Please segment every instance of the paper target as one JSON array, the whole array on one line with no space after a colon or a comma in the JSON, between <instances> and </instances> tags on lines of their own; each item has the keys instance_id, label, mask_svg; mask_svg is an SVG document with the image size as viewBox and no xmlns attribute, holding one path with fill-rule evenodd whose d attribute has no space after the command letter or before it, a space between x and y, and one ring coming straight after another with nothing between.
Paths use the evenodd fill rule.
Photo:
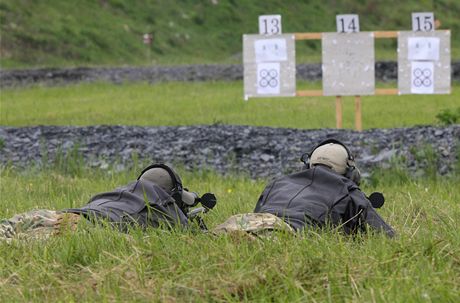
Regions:
<instances>
[{"instance_id":1,"label":"paper target","mask_svg":"<svg viewBox=\"0 0 460 303\"><path fill-rule=\"evenodd\" d=\"M287 48L285 39L261 39L254 42L256 62L266 62L283 61L287 61Z\"/></svg>"},{"instance_id":2,"label":"paper target","mask_svg":"<svg viewBox=\"0 0 460 303\"><path fill-rule=\"evenodd\" d=\"M440 46L440 39L436 37L408 37L408 59L415 61L417 60L422 61L435 61L439 60Z\"/></svg>"},{"instance_id":3,"label":"paper target","mask_svg":"<svg viewBox=\"0 0 460 303\"><path fill-rule=\"evenodd\" d=\"M280 94L280 63L263 63L257 65L257 94Z\"/></svg>"},{"instance_id":4,"label":"paper target","mask_svg":"<svg viewBox=\"0 0 460 303\"><path fill-rule=\"evenodd\" d=\"M434 66L433 62L412 62L411 67L411 92L415 94L419 94L434 93Z\"/></svg>"}]
</instances>

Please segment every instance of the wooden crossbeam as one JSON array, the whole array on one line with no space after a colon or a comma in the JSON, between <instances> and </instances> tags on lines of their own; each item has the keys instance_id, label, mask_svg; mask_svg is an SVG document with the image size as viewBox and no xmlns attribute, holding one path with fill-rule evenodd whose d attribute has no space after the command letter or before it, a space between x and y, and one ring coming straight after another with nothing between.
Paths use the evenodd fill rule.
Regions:
<instances>
[{"instance_id":1,"label":"wooden crossbeam","mask_svg":"<svg viewBox=\"0 0 460 303\"><path fill-rule=\"evenodd\" d=\"M374 31L374 38L397 38L398 34L398 31Z\"/></svg>"},{"instance_id":2,"label":"wooden crossbeam","mask_svg":"<svg viewBox=\"0 0 460 303\"><path fill-rule=\"evenodd\" d=\"M322 33L318 32L313 32L315 33L295 33L294 32L295 40L318 40L322 39ZM374 38L397 38L398 34L398 31L375 31L371 33L375 34L374 35Z\"/></svg>"},{"instance_id":3,"label":"wooden crossbeam","mask_svg":"<svg viewBox=\"0 0 460 303\"><path fill-rule=\"evenodd\" d=\"M294 33L295 39L296 40L318 40L322 39L322 33L320 32L316 32L312 33ZM397 38L398 36L398 31L373 31L374 37L375 38L379 39L380 38ZM446 30L444 31L448 31L450 30Z\"/></svg>"},{"instance_id":4,"label":"wooden crossbeam","mask_svg":"<svg viewBox=\"0 0 460 303\"><path fill-rule=\"evenodd\" d=\"M398 93L398 89L394 88L378 88L376 89L375 90L375 95L397 95Z\"/></svg>"},{"instance_id":5,"label":"wooden crossbeam","mask_svg":"<svg viewBox=\"0 0 460 303\"><path fill-rule=\"evenodd\" d=\"M295 40L318 40L322 39L322 34L321 32L318 32L314 33L295 33L294 32Z\"/></svg>"},{"instance_id":6,"label":"wooden crossbeam","mask_svg":"<svg viewBox=\"0 0 460 303\"><path fill-rule=\"evenodd\" d=\"M323 90L300 90L296 91L296 96L299 97L307 97L324 96L323 94ZM398 93L398 89L396 88L376 88L375 91L374 95L397 95Z\"/></svg>"},{"instance_id":7,"label":"wooden crossbeam","mask_svg":"<svg viewBox=\"0 0 460 303\"><path fill-rule=\"evenodd\" d=\"M296 96L301 97L306 97L319 96L323 96L323 90L298 90L300 91L296 91Z\"/></svg>"}]
</instances>

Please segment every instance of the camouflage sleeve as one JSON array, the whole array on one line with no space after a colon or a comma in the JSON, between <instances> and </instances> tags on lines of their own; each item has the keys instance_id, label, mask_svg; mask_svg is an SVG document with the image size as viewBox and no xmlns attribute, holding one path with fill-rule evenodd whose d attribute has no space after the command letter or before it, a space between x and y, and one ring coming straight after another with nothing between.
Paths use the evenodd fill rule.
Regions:
<instances>
[{"instance_id":1,"label":"camouflage sleeve","mask_svg":"<svg viewBox=\"0 0 460 303\"><path fill-rule=\"evenodd\" d=\"M15 232L14 227L7 219L4 219L0 221L0 240L7 240L12 238L15 236Z\"/></svg>"},{"instance_id":2,"label":"camouflage sleeve","mask_svg":"<svg viewBox=\"0 0 460 303\"><path fill-rule=\"evenodd\" d=\"M8 219L4 219L0 221L0 240L5 240L10 241L14 238L46 238L53 233L56 225L59 221L60 212L52 210L41 209L38 209L18 214Z\"/></svg>"}]
</instances>

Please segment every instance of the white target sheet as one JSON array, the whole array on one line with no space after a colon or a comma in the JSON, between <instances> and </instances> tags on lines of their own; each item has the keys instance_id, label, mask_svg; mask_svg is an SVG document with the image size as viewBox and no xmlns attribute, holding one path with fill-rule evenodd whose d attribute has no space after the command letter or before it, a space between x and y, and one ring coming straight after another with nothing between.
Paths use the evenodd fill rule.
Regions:
<instances>
[{"instance_id":1,"label":"white target sheet","mask_svg":"<svg viewBox=\"0 0 460 303\"><path fill-rule=\"evenodd\" d=\"M434 91L434 66L433 62L415 61L411 63L411 93L416 94L432 94Z\"/></svg>"},{"instance_id":2,"label":"white target sheet","mask_svg":"<svg viewBox=\"0 0 460 303\"><path fill-rule=\"evenodd\" d=\"M280 94L280 63L258 63L257 66L257 94Z\"/></svg>"},{"instance_id":3,"label":"white target sheet","mask_svg":"<svg viewBox=\"0 0 460 303\"><path fill-rule=\"evenodd\" d=\"M255 41L254 45L255 49L256 62L264 62L283 61L287 61L287 54L286 39L263 39Z\"/></svg>"},{"instance_id":4,"label":"white target sheet","mask_svg":"<svg viewBox=\"0 0 460 303\"><path fill-rule=\"evenodd\" d=\"M440 39L436 37L408 37L408 60L415 61L435 61L439 60Z\"/></svg>"}]
</instances>

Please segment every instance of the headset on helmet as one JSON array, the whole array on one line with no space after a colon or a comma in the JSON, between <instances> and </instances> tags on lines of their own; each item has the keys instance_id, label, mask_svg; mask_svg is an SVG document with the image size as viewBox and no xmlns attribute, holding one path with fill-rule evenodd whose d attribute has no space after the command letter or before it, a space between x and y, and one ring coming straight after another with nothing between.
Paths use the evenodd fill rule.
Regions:
<instances>
[{"instance_id":1,"label":"headset on helmet","mask_svg":"<svg viewBox=\"0 0 460 303\"><path fill-rule=\"evenodd\" d=\"M177 173L170 167L164 164L153 164L147 167L142 171L137 180L140 180L144 173L151 169L160 168L167 172L170 178L173 187L170 191L173 198L178 206L187 214L189 208L196 206L199 202L203 206L206 211L211 209L217 204L217 200L214 194L210 193L206 193L199 197L197 193L188 191L188 190L183 188L181 179Z\"/></svg>"},{"instance_id":2,"label":"headset on helmet","mask_svg":"<svg viewBox=\"0 0 460 303\"><path fill-rule=\"evenodd\" d=\"M358 185L360 184L361 175L359 170L356 166L354 159L354 157L350 151L347 146L338 140L334 139L328 139L321 142L317 145L309 152L303 154L300 160L305 164L307 168L310 168L310 159L314 151L321 146L331 143L338 144L344 147L347 153L346 170L343 176L345 176L354 182Z\"/></svg>"},{"instance_id":3,"label":"headset on helmet","mask_svg":"<svg viewBox=\"0 0 460 303\"><path fill-rule=\"evenodd\" d=\"M173 187L171 191L171 196L175 199L176 203L181 209L185 209L191 205L189 205L185 204L182 200L182 193L184 189L183 190L182 182L179 176L173 169L166 165L161 163L159 164L154 164L150 165L143 170L137 179L138 181L144 173L149 170L155 168L161 168L168 172L170 176L173 183Z\"/></svg>"}]
</instances>

